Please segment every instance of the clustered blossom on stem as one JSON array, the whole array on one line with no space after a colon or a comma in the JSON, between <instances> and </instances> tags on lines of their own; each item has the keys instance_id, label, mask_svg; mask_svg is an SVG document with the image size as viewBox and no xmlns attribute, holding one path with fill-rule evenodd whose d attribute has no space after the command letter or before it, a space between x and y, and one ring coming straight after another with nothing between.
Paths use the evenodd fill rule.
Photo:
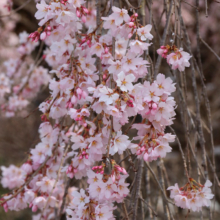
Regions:
<instances>
[{"instance_id":1,"label":"clustered blossom on stem","mask_svg":"<svg viewBox=\"0 0 220 220\"><path fill-rule=\"evenodd\" d=\"M169 151L170 153L172 149L169 145L169 142L173 142L176 136L164 132L166 126L171 125L174 118L175 114L174 110L176 105L173 97L170 97L171 93L175 91L175 87L170 78L165 78L164 74L158 74L156 80L152 83L145 81L142 90L142 98L143 102L142 106L143 108L140 112L143 118L142 123L138 124L133 124L132 128L136 128L138 132L138 136L134 137L134 140L139 140L139 144L131 144L130 148L132 152L138 154L138 158L142 158L146 161L150 161L155 160L158 158L164 158Z\"/></svg>"},{"instance_id":2,"label":"clustered blossom on stem","mask_svg":"<svg viewBox=\"0 0 220 220\"><path fill-rule=\"evenodd\" d=\"M43 56L52 69L50 73L54 76L49 81L50 97L40 104L39 108L42 113L41 118L42 122L39 129L40 141L30 152L27 161L19 168L11 167L7 168L3 167L3 175L2 182L3 186L12 189L20 190L18 194L11 194L3 196L1 203L5 210L20 210L29 206L33 212L41 211L33 219L38 220L55 219L54 207L59 211L66 214L68 220L114 219L113 212L116 203L121 203L129 193L128 184L125 180L128 176L127 171L113 159L115 155L123 155L125 151L130 151L146 161L150 161L165 157L167 153L172 150L168 143L174 141L175 136L165 132L165 127L171 125L175 115L174 111L176 104L171 94L175 91L175 85L169 77L159 74L152 83L145 80L148 72L149 62L143 59L143 54L150 47L151 43L145 42L152 40L151 25L142 26L139 22L137 12L130 15L126 9L112 7L113 13L107 17L102 17L102 23L104 30L102 35L97 34L96 20L95 9L86 9L84 0L51 0L48 4L42 0L37 6L36 18L40 20L38 30L29 35L29 42L38 42L41 38L47 46ZM79 192L74 189L68 191L66 201L63 209L63 197L65 193L65 176L80 179L87 176L88 188ZM128 135L122 132L122 126L128 124L131 117L136 117L139 113L143 119L141 123L132 125L138 132L138 136L130 139ZM34 87L35 79L28 78L28 83ZM4 79L6 86L9 79ZM26 51L24 47L19 51ZM14 175L9 171L13 170ZM141 79L145 83L140 83ZM20 180L15 180L15 176Z\"/></svg>"},{"instance_id":3,"label":"clustered blossom on stem","mask_svg":"<svg viewBox=\"0 0 220 220\"><path fill-rule=\"evenodd\" d=\"M167 63L172 66L170 67L174 70L178 69L180 71L184 71L185 69L185 67L189 67L190 65L189 60L191 57L191 55L183 50L183 48L178 49L174 44L174 46L170 46L168 45L166 46L161 46L160 49L157 50L157 53L167 60Z\"/></svg>"},{"instance_id":4,"label":"clustered blossom on stem","mask_svg":"<svg viewBox=\"0 0 220 220\"><path fill-rule=\"evenodd\" d=\"M210 200L214 197L214 196L211 191L210 186L211 188L212 184L209 180L206 181L204 185L202 185L197 182L193 179L189 177L189 182L184 186L180 188L179 188L177 183L173 186L169 186L168 190L170 190L170 198L174 199L175 203L175 205L184 209L189 209L193 211L200 211L203 206L209 207L211 202Z\"/></svg>"},{"instance_id":5,"label":"clustered blossom on stem","mask_svg":"<svg viewBox=\"0 0 220 220\"><path fill-rule=\"evenodd\" d=\"M22 113L25 109L29 103L29 100L36 96L42 87L47 85L50 79L48 72L49 71L41 66L36 66L33 60L29 58L30 53L40 44L37 42L32 42L28 39L28 35L25 31L19 34L19 44L16 51L18 55L18 59L10 59L4 62L3 63L5 72L0 73L0 97L1 113L7 117L11 117L18 113Z\"/></svg>"}]
</instances>

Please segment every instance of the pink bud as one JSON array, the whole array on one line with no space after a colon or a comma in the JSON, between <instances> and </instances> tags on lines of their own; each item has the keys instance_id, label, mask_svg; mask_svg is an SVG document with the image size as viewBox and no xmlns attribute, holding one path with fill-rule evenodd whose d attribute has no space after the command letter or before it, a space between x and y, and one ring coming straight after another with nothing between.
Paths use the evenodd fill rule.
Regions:
<instances>
[{"instance_id":1,"label":"pink bud","mask_svg":"<svg viewBox=\"0 0 220 220\"><path fill-rule=\"evenodd\" d=\"M155 103L152 104L152 109L156 110L157 108L157 104Z\"/></svg>"},{"instance_id":2,"label":"pink bud","mask_svg":"<svg viewBox=\"0 0 220 220\"><path fill-rule=\"evenodd\" d=\"M87 40L87 45L90 46L91 45L91 41L89 40Z\"/></svg>"},{"instance_id":3,"label":"pink bud","mask_svg":"<svg viewBox=\"0 0 220 220\"><path fill-rule=\"evenodd\" d=\"M87 160L89 157L87 153L85 157Z\"/></svg>"},{"instance_id":4,"label":"pink bud","mask_svg":"<svg viewBox=\"0 0 220 220\"><path fill-rule=\"evenodd\" d=\"M159 47L162 49L163 49L167 48L164 46Z\"/></svg>"},{"instance_id":5,"label":"pink bud","mask_svg":"<svg viewBox=\"0 0 220 220\"><path fill-rule=\"evenodd\" d=\"M4 203L3 207L5 212L8 212L8 207L7 203Z\"/></svg>"},{"instance_id":6,"label":"pink bud","mask_svg":"<svg viewBox=\"0 0 220 220\"><path fill-rule=\"evenodd\" d=\"M72 172L73 168L72 166L69 166L68 169L69 172Z\"/></svg>"},{"instance_id":7,"label":"pink bud","mask_svg":"<svg viewBox=\"0 0 220 220\"><path fill-rule=\"evenodd\" d=\"M29 37L30 38L32 38L36 36L36 33L34 32L30 34Z\"/></svg>"},{"instance_id":8,"label":"pink bud","mask_svg":"<svg viewBox=\"0 0 220 220\"><path fill-rule=\"evenodd\" d=\"M129 26L130 28L134 26L134 23L133 22L129 22Z\"/></svg>"},{"instance_id":9,"label":"pink bud","mask_svg":"<svg viewBox=\"0 0 220 220\"><path fill-rule=\"evenodd\" d=\"M127 173L125 169L125 168L122 167L122 173L126 175Z\"/></svg>"},{"instance_id":10,"label":"pink bud","mask_svg":"<svg viewBox=\"0 0 220 220\"><path fill-rule=\"evenodd\" d=\"M141 155L142 153L140 149L138 149L136 153L137 155Z\"/></svg>"},{"instance_id":11,"label":"pink bud","mask_svg":"<svg viewBox=\"0 0 220 220\"><path fill-rule=\"evenodd\" d=\"M73 171L75 173L77 173L78 171L75 167Z\"/></svg>"},{"instance_id":12,"label":"pink bud","mask_svg":"<svg viewBox=\"0 0 220 220\"><path fill-rule=\"evenodd\" d=\"M147 153L145 153L143 158L144 158L145 161L147 161L149 156Z\"/></svg>"},{"instance_id":13,"label":"pink bud","mask_svg":"<svg viewBox=\"0 0 220 220\"><path fill-rule=\"evenodd\" d=\"M77 9L76 13L78 18L79 16L80 18L80 13L78 9Z\"/></svg>"},{"instance_id":14,"label":"pink bud","mask_svg":"<svg viewBox=\"0 0 220 220\"><path fill-rule=\"evenodd\" d=\"M50 36L52 34L50 33L52 32L48 31L46 32L47 36Z\"/></svg>"},{"instance_id":15,"label":"pink bud","mask_svg":"<svg viewBox=\"0 0 220 220\"><path fill-rule=\"evenodd\" d=\"M34 205L32 208L32 212L36 212L38 209L37 205Z\"/></svg>"},{"instance_id":16,"label":"pink bud","mask_svg":"<svg viewBox=\"0 0 220 220\"><path fill-rule=\"evenodd\" d=\"M71 99L71 101L73 105L77 103L77 100L76 96L73 95Z\"/></svg>"},{"instance_id":17,"label":"pink bud","mask_svg":"<svg viewBox=\"0 0 220 220\"><path fill-rule=\"evenodd\" d=\"M87 8L83 8L83 10L87 15L88 13L89 12Z\"/></svg>"},{"instance_id":18,"label":"pink bud","mask_svg":"<svg viewBox=\"0 0 220 220\"><path fill-rule=\"evenodd\" d=\"M42 40L45 40L47 35L46 32L42 32L40 36L41 41Z\"/></svg>"},{"instance_id":19,"label":"pink bud","mask_svg":"<svg viewBox=\"0 0 220 220\"><path fill-rule=\"evenodd\" d=\"M105 53L108 53L109 50L108 47L105 47Z\"/></svg>"},{"instance_id":20,"label":"pink bud","mask_svg":"<svg viewBox=\"0 0 220 220\"><path fill-rule=\"evenodd\" d=\"M129 33L128 38L130 39L131 38L133 34L131 33Z\"/></svg>"},{"instance_id":21,"label":"pink bud","mask_svg":"<svg viewBox=\"0 0 220 220\"><path fill-rule=\"evenodd\" d=\"M81 41L81 43L84 43L86 40L86 38L83 38Z\"/></svg>"},{"instance_id":22,"label":"pink bud","mask_svg":"<svg viewBox=\"0 0 220 220\"><path fill-rule=\"evenodd\" d=\"M69 173L69 177L72 179L74 176L74 174L73 173Z\"/></svg>"},{"instance_id":23,"label":"pink bud","mask_svg":"<svg viewBox=\"0 0 220 220\"><path fill-rule=\"evenodd\" d=\"M51 27L49 26L48 25L46 29L49 31L51 31Z\"/></svg>"},{"instance_id":24,"label":"pink bud","mask_svg":"<svg viewBox=\"0 0 220 220\"><path fill-rule=\"evenodd\" d=\"M104 81L107 77L107 74L105 73L103 76Z\"/></svg>"},{"instance_id":25,"label":"pink bud","mask_svg":"<svg viewBox=\"0 0 220 220\"><path fill-rule=\"evenodd\" d=\"M115 175L114 174L112 175L111 176L113 183L115 182Z\"/></svg>"},{"instance_id":26,"label":"pink bud","mask_svg":"<svg viewBox=\"0 0 220 220\"><path fill-rule=\"evenodd\" d=\"M82 18L81 18L83 23L87 22L86 21L86 18L83 14Z\"/></svg>"},{"instance_id":27,"label":"pink bud","mask_svg":"<svg viewBox=\"0 0 220 220\"><path fill-rule=\"evenodd\" d=\"M82 97L85 99L88 95L84 90L82 93Z\"/></svg>"},{"instance_id":28,"label":"pink bud","mask_svg":"<svg viewBox=\"0 0 220 220\"><path fill-rule=\"evenodd\" d=\"M138 14L136 13L133 15L136 17L138 17Z\"/></svg>"},{"instance_id":29,"label":"pink bud","mask_svg":"<svg viewBox=\"0 0 220 220\"><path fill-rule=\"evenodd\" d=\"M79 157L80 160L83 158L81 154Z\"/></svg>"},{"instance_id":30,"label":"pink bud","mask_svg":"<svg viewBox=\"0 0 220 220\"><path fill-rule=\"evenodd\" d=\"M76 91L78 95L82 95L82 90L79 88L78 87Z\"/></svg>"},{"instance_id":31,"label":"pink bud","mask_svg":"<svg viewBox=\"0 0 220 220\"><path fill-rule=\"evenodd\" d=\"M142 146L140 150L143 151L145 151L145 146Z\"/></svg>"},{"instance_id":32,"label":"pink bud","mask_svg":"<svg viewBox=\"0 0 220 220\"><path fill-rule=\"evenodd\" d=\"M101 174L105 173L104 172L103 169L100 173Z\"/></svg>"},{"instance_id":33,"label":"pink bud","mask_svg":"<svg viewBox=\"0 0 220 220\"><path fill-rule=\"evenodd\" d=\"M118 166L117 168L119 172L122 172L122 168Z\"/></svg>"}]
</instances>

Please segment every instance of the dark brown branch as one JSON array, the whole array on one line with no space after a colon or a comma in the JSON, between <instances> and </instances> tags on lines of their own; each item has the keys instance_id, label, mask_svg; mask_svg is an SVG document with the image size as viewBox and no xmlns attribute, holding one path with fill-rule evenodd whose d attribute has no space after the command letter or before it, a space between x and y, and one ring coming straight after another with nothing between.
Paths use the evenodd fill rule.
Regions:
<instances>
[{"instance_id":1,"label":"dark brown branch","mask_svg":"<svg viewBox=\"0 0 220 220\"><path fill-rule=\"evenodd\" d=\"M164 31L162 39L160 43L160 45L164 45L166 41L168 33L169 28L172 15L173 4L172 0L171 0L170 5L168 16L168 17ZM158 56L156 63L154 74L154 79L159 72L159 69L161 64L162 58L161 56Z\"/></svg>"},{"instance_id":2,"label":"dark brown branch","mask_svg":"<svg viewBox=\"0 0 220 220\"><path fill-rule=\"evenodd\" d=\"M29 3L33 0L29 0L14 10L10 12L10 13L5 15L1 15L0 18L8 17L12 15L13 14L14 14L23 8Z\"/></svg>"},{"instance_id":3,"label":"dark brown branch","mask_svg":"<svg viewBox=\"0 0 220 220\"><path fill-rule=\"evenodd\" d=\"M137 175L136 192L134 203L134 205L133 210L134 208L133 216L133 220L136 220L137 218L138 201L138 200L140 196L141 183L142 179L142 175L143 163L143 159L142 159L138 161L140 162L139 163Z\"/></svg>"},{"instance_id":4,"label":"dark brown branch","mask_svg":"<svg viewBox=\"0 0 220 220\"><path fill-rule=\"evenodd\" d=\"M220 58L214 50L201 38L200 37L201 42L215 55L218 60L219 62L220 60Z\"/></svg>"}]
</instances>

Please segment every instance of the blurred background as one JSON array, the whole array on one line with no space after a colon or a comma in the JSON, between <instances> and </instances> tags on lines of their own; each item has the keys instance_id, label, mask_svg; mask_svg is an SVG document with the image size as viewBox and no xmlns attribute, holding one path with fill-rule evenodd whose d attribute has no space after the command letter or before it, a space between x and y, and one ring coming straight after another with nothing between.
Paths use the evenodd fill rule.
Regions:
<instances>
[{"instance_id":1,"label":"blurred background","mask_svg":"<svg viewBox=\"0 0 220 220\"><path fill-rule=\"evenodd\" d=\"M30 148L32 148L39 142L38 132L38 128L40 124L40 113L37 108L40 103L45 100L49 93L48 89L44 89L34 99L28 107L28 110L21 116L7 118L0 116L0 165L7 166L13 164L20 166L26 158ZM0 5L0 73L4 71L3 62L9 58L17 57L14 49L18 42L18 34L24 31L30 33L36 31L38 27L38 22L34 16L36 9L36 3L34 0L30 1L26 4L27 0L13 0L12 11L24 6L15 13L11 13L10 16L1 17L10 13L5 7L7 0L1 0ZM220 70L220 60L202 43L200 43L201 57L205 83L212 113L211 119L215 149L216 172L220 179ZM205 14L205 0L199 0L199 8L200 30L201 37L220 57L220 2L212 0L208 0L208 18ZM168 185L174 185L177 181L181 187L185 180L182 160L178 148L177 141L172 145L173 151L167 155L164 161L166 169ZM146 10L141 12L145 18L146 24L154 22L154 24L157 28L157 33L162 37L166 20L166 12L164 12L164 0L147 0L144 7ZM197 58L196 45L196 1L192 0L182 1L182 13L192 46L193 55ZM173 127L185 153L189 155L187 162L193 171L196 165L192 155L190 155L185 136L183 125L181 118L181 100L177 92L174 95L178 106L176 110L176 118ZM205 136L205 145L207 152L211 152L211 145L210 130L208 124L208 117L202 92L201 80L197 71L196 76L200 102L200 107L202 118L203 131ZM191 75L190 69L187 68L185 75L186 81L185 87L187 95L187 106L190 117L195 121L195 102L193 94ZM9 212L6 215L1 207L0 212L0 220L26 220L31 219L31 212L27 210L20 212ZM195 129L191 123L189 126L190 139L198 157L201 158L201 149L195 134ZM154 36L153 43L149 52L152 58L152 62L155 64L157 56L154 51L160 47L160 40L154 28L152 32ZM220 219L220 190L216 186L215 195L215 210L214 219ZM178 81L178 77L173 75L166 63L163 61L159 72L171 77L174 81ZM159 195L160 193L153 179L151 177L151 188L150 195ZM175 214L175 219L185 219L187 212L181 209ZM199 215L190 212L188 219L200 219ZM159 217L154 219L163 219L163 211L159 206L158 211ZM131 5L138 7L138 0L130 0ZM152 162L152 166L157 173L157 162ZM0 194L9 192L0 186ZM172 38L172 31L170 29L167 44ZM204 219L208 219L208 215L204 209ZM157 203L161 207L161 201L152 201L153 204ZM213 176L210 169L210 180L213 181ZM125 6L124 1L120 1L121 7ZM32 55L34 59L37 53L37 49ZM152 9L150 14L148 8L152 4ZM192 172L191 175L196 177L197 174ZM127 182L132 182L132 177ZM184 50L188 50L183 44ZM202 165L200 158L198 162ZM168 127L167 132L171 132ZM46 62L43 66L47 67ZM131 129L130 134L134 133ZM146 180L143 180L143 186Z\"/></svg>"}]
</instances>

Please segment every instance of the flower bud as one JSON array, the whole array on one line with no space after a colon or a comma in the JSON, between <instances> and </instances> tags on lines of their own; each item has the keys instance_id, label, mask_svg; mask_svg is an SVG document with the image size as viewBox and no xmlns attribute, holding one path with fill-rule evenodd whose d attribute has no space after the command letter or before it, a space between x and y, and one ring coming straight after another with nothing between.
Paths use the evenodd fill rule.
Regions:
<instances>
[{"instance_id":1,"label":"flower bud","mask_svg":"<svg viewBox=\"0 0 220 220\"><path fill-rule=\"evenodd\" d=\"M33 205L35 206L32 206L32 212L36 212L38 209L37 205Z\"/></svg>"},{"instance_id":2,"label":"flower bud","mask_svg":"<svg viewBox=\"0 0 220 220\"><path fill-rule=\"evenodd\" d=\"M80 13L78 9L77 9L76 13L77 17L80 17Z\"/></svg>"},{"instance_id":3,"label":"flower bud","mask_svg":"<svg viewBox=\"0 0 220 220\"><path fill-rule=\"evenodd\" d=\"M126 172L125 168L122 167L122 172L125 176L127 174L127 170Z\"/></svg>"},{"instance_id":4,"label":"flower bud","mask_svg":"<svg viewBox=\"0 0 220 220\"><path fill-rule=\"evenodd\" d=\"M83 14L82 18L81 18L83 23L87 22L86 21L86 18Z\"/></svg>"},{"instance_id":5,"label":"flower bud","mask_svg":"<svg viewBox=\"0 0 220 220\"><path fill-rule=\"evenodd\" d=\"M133 34L131 33L129 33L128 38L130 39L131 38Z\"/></svg>"},{"instance_id":6,"label":"flower bud","mask_svg":"<svg viewBox=\"0 0 220 220\"><path fill-rule=\"evenodd\" d=\"M155 103L152 104L152 109L155 110L157 109L157 104Z\"/></svg>"},{"instance_id":7,"label":"flower bud","mask_svg":"<svg viewBox=\"0 0 220 220\"><path fill-rule=\"evenodd\" d=\"M83 8L83 10L87 15L89 12L87 8Z\"/></svg>"},{"instance_id":8,"label":"flower bud","mask_svg":"<svg viewBox=\"0 0 220 220\"><path fill-rule=\"evenodd\" d=\"M133 22L129 22L129 26L130 28L134 26L134 23Z\"/></svg>"},{"instance_id":9,"label":"flower bud","mask_svg":"<svg viewBox=\"0 0 220 220\"><path fill-rule=\"evenodd\" d=\"M5 212L8 212L8 207L7 203L4 203L3 207Z\"/></svg>"}]
</instances>

